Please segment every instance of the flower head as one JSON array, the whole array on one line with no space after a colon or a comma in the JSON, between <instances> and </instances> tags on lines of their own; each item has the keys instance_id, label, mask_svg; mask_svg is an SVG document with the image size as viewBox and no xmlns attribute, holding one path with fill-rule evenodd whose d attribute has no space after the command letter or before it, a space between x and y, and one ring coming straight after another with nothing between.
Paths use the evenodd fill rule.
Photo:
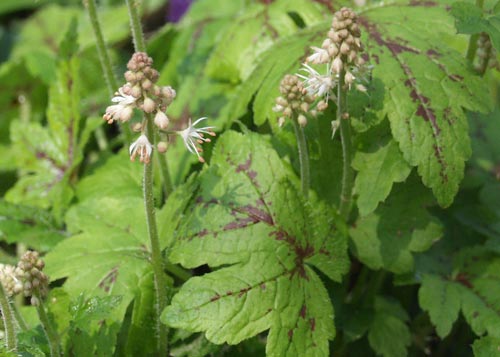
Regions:
<instances>
[{"instance_id":1,"label":"flower head","mask_svg":"<svg viewBox=\"0 0 500 357\"><path fill-rule=\"evenodd\" d=\"M141 163L148 164L150 161L151 154L153 148L146 135L142 134L135 142L131 144L129 150L131 161L134 161L138 154Z\"/></svg>"},{"instance_id":2,"label":"flower head","mask_svg":"<svg viewBox=\"0 0 500 357\"><path fill-rule=\"evenodd\" d=\"M20 293L23 289L23 284L21 280L23 273L20 269L14 266L6 264L0 264L0 283L3 287L5 291L8 296L12 296Z\"/></svg>"},{"instance_id":3,"label":"flower head","mask_svg":"<svg viewBox=\"0 0 500 357\"><path fill-rule=\"evenodd\" d=\"M103 119L107 121L110 125L114 120L120 120L121 122L125 122L129 120L132 116L133 112L133 107L135 107L136 101L138 99L131 95L125 94L122 87L119 90L111 100L116 104L107 107Z\"/></svg>"},{"instance_id":4,"label":"flower head","mask_svg":"<svg viewBox=\"0 0 500 357\"><path fill-rule=\"evenodd\" d=\"M306 75L298 74L296 75L304 80L305 89L308 93L310 95L314 97L321 97L325 95L329 96L331 94L331 90L337 85L336 80L333 79L327 65L327 72L325 75L321 75L314 69L307 64L303 64L303 68L300 69L308 74Z\"/></svg>"},{"instance_id":5,"label":"flower head","mask_svg":"<svg viewBox=\"0 0 500 357\"><path fill-rule=\"evenodd\" d=\"M311 49L313 49L314 53L307 58L307 62L313 63L314 64L321 64L328 63L330 59L329 51L325 49L312 46Z\"/></svg>"},{"instance_id":6,"label":"flower head","mask_svg":"<svg viewBox=\"0 0 500 357\"><path fill-rule=\"evenodd\" d=\"M198 119L193 123L191 123L191 119L189 119L189 126L185 129L181 131L177 131L176 133L181 136L188 151L197 155L200 162L206 162L200 154L203 150L200 145L206 142L211 142L210 138L206 138L204 134L212 136L217 135L211 130L215 127L210 127L194 128L200 122L207 119L206 116Z\"/></svg>"}]
</instances>

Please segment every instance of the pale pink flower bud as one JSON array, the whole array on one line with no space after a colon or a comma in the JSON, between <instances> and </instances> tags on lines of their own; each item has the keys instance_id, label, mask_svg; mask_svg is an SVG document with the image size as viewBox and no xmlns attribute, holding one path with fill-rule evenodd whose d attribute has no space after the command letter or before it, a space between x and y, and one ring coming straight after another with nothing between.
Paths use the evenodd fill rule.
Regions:
<instances>
[{"instance_id":1,"label":"pale pink flower bud","mask_svg":"<svg viewBox=\"0 0 500 357\"><path fill-rule=\"evenodd\" d=\"M169 120L165 113L161 112L163 111L158 111L156 115L155 114L154 123L155 125L162 130L166 130L169 124Z\"/></svg>"},{"instance_id":2,"label":"pale pink flower bud","mask_svg":"<svg viewBox=\"0 0 500 357\"><path fill-rule=\"evenodd\" d=\"M152 113L156 108L156 104L155 101L148 97L147 96L144 100L143 107L144 112L148 113Z\"/></svg>"},{"instance_id":3,"label":"pale pink flower bud","mask_svg":"<svg viewBox=\"0 0 500 357\"><path fill-rule=\"evenodd\" d=\"M298 122L301 127L305 127L307 124L307 119L304 115L300 114L297 119Z\"/></svg>"},{"instance_id":4,"label":"pale pink flower bud","mask_svg":"<svg viewBox=\"0 0 500 357\"><path fill-rule=\"evenodd\" d=\"M337 74L341 72L343 67L343 63L340 57L341 56L337 56L334 60L332 64L332 71Z\"/></svg>"}]
</instances>

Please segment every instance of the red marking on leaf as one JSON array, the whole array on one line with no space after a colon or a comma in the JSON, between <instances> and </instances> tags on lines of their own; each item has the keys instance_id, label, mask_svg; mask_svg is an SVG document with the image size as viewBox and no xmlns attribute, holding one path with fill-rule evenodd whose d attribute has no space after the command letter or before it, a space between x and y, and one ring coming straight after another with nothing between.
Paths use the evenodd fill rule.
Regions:
<instances>
[{"instance_id":1,"label":"red marking on leaf","mask_svg":"<svg viewBox=\"0 0 500 357\"><path fill-rule=\"evenodd\" d=\"M238 295L238 297L241 297L246 293L252 289L251 287L247 287L249 288L245 288L241 289Z\"/></svg>"},{"instance_id":2,"label":"red marking on leaf","mask_svg":"<svg viewBox=\"0 0 500 357\"><path fill-rule=\"evenodd\" d=\"M316 323L315 322L315 318L310 318L309 321L312 333L313 332L315 331L315 327Z\"/></svg>"},{"instance_id":3,"label":"red marking on leaf","mask_svg":"<svg viewBox=\"0 0 500 357\"><path fill-rule=\"evenodd\" d=\"M288 337L290 341L292 340L294 332L293 329L290 329L288 332Z\"/></svg>"},{"instance_id":4,"label":"red marking on leaf","mask_svg":"<svg viewBox=\"0 0 500 357\"><path fill-rule=\"evenodd\" d=\"M460 273L454 278L456 279L454 280L470 289L474 289L474 287L472 283L470 281L468 276L464 273Z\"/></svg>"},{"instance_id":5,"label":"red marking on leaf","mask_svg":"<svg viewBox=\"0 0 500 357\"><path fill-rule=\"evenodd\" d=\"M448 78L453 81L456 82L462 82L464 78L464 77L457 74L451 74L447 76L449 77Z\"/></svg>"},{"instance_id":6,"label":"red marking on leaf","mask_svg":"<svg viewBox=\"0 0 500 357\"><path fill-rule=\"evenodd\" d=\"M304 247L297 243L296 238L290 235L286 232L282 230L278 230L269 233L269 236L275 236L275 239L279 241L284 241L289 244L295 253L295 267L291 273L292 278L296 272L300 277L309 280L305 270L304 261L310 256L314 255L315 251L313 247L309 243Z\"/></svg>"},{"instance_id":7,"label":"red marking on leaf","mask_svg":"<svg viewBox=\"0 0 500 357\"><path fill-rule=\"evenodd\" d=\"M228 296L230 296L234 293L231 291L227 291L226 294Z\"/></svg>"},{"instance_id":8,"label":"red marking on leaf","mask_svg":"<svg viewBox=\"0 0 500 357\"><path fill-rule=\"evenodd\" d=\"M110 272L103 278L99 284L98 283L99 288L103 289L106 293L109 293L113 284L116 282L118 275L118 266L112 268Z\"/></svg>"},{"instance_id":9,"label":"red marking on leaf","mask_svg":"<svg viewBox=\"0 0 500 357\"><path fill-rule=\"evenodd\" d=\"M330 252L327 250L323 248L322 247L319 251L319 253L327 256L330 256Z\"/></svg>"},{"instance_id":10,"label":"red marking on leaf","mask_svg":"<svg viewBox=\"0 0 500 357\"><path fill-rule=\"evenodd\" d=\"M443 160L442 153L442 149L436 145L433 145L434 150L436 159L437 159L440 165L440 175L444 183L448 181L448 177L446 172L445 171L445 170L447 166L446 162Z\"/></svg>"},{"instance_id":11,"label":"red marking on leaf","mask_svg":"<svg viewBox=\"0 0 500 357\"><path fill-rule=\"evenodd\" d=\"M261 206L265 207L266 205L264 201L264 200L259 198L259 199L256 200L256 204L257 206Z\"/></svg>"},{"instance_id":12,"label":"red marking on leaf","mask_svg":"<svg viewBox=\"0 0 500 357\"><path fill-rule=\"evenodd\" d=\"M260 284L260 288L263 290L266 290L266 286L265 283L261 283L263 284Z\"/></svg>"},{"instance_id":13,"label":"red marking on leaf","mask_svg":"<svg viewBox=\"0 0 500 357\"><path fill-rule=\"evenodd\" d=\"M274 222L271 215L268 213L256 207L249 205L247 205L242 207L236 208L234 208L235 211L246 214L253 219L257 220L258 221L266 223L270 225L274 225Z\"/></svg>"},{"instance_id":14,"label":"red marking on leaf","mask_svg":"<svg viewBox=\"0 0 500 357\"><path fill-rule=\"evenodd\" d=\"M245 164L239 164L236 169L236 173L243 172L249 170L250 167L252 162L252 156L251 153Z\"/></svg>"},{"instance_id":15,"label":"red marking on leaf","mask_svg":"<svg viewBox=\"0 0 500 357\"><path fill-rule=\"evenodd\" d=\"M306 305L302 305L302 307L300 311L300 315L304 320L306 316L306 312L307 310Z\"/></svg>"},{"instance_id":16,"label":"red marking on leaf","mask_svg":"<svg viewBox=\"0 0 500 357\"><path fill-rule=\"evenodd\" d=\"M222 297L218 294L217 294L211 298L210 301L213 302L218 300Z\"/></svg>"},{"instance_id":17,"label":"red marking on leaf","mask_svg":"<svg viewBox=\"0 0 500 357\"><path fill-rule=\"evenodd\" d=\"M430 58L436 59L437 58L441 57L441 54L433 49L430 49L426 51L426 55Z\"/></svg>"},{"instance_id":18,"label":"red marking on leaf","mask_svg":"<svg viewBox=\"0 0 500 357\"><path fill-rule=\"evenodd\" d=\"M202 238L210 233L209 232L206 228L196 234L197 237Z\"/></svg>"},{"instance_id":19,"label":"red marking on leaf","mask_svg":"<svg viewBox=\"0 0 500 357\"><path fill-rule=\"evenodd\" d=\"M248 217L244 218L237 218L236 220L225 225L223 228L224 231L230 230L241 229L251 225L259 222L259 220L253 217Z\"/></svg>"}]
</instances>

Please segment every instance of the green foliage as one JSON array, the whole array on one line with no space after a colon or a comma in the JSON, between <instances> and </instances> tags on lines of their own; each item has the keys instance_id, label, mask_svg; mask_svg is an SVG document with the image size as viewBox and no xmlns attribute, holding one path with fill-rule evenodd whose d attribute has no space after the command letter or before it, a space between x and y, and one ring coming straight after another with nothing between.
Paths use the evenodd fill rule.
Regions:
<instances>
[{"instance_id":1,"label":"green foliage","mask_svg":"<svg viewBox=\"0 0 500 357\"><path fill-rule=\"evenodd\" d=\"M363 84L367 91L349 90L343 123L351 127L352 146L345 148L345 133L332 135L332 121L338 119L336 93L330 93L328 108L317 115L308 115L305 128L311 180L309 198L302 196L297 141L290 119L280 128L273 108L283 76L300 72L301 63L325 40L335 11L345 6L344 2L296 0L253 1L235 0L196 0L179 23L165 23L168 3L158 0L142 1L139 10L146 34L147 50L160 74L159 86L172 86L178 95L166 111L171 125L154 139L169 142L166 156L153 146L153 185L151 198L155 208L160 252L154 251L145 212L143 163L130 162L128 147L142 118L137 110L130 122L106 125L101 118L110 101L89 16L79 0L42 1L6 0L0 2L0 84L2 113L0 131L0 262L14 265L26 248L40 250L52 285L43 305L57 333L65 356L318 356L339 355L368 356L498 356L500 346L500 167L498 74L474 72L474 66L489 53L488 64L495 67L500 43L499 3L428 1L367 2L365 7L356 7L367 68ZM121 0L97 1L100 22L114 73L121 84L132 46L127 5ZM44 328L28 298L14 301L28 325L19 324L16 356L42 356L51 354ZM205 164L201 164L176 133L201 116L218 134L203 145ZM343 186L345 150L350 151L353 174L353 208L341 218L337 212ZM477 48L476 39L488 35L493 45L491 51ZM166 294L167 308L159 309L159 293ZM0 343L0 355L14 355ZM159 351L159 335L169 351ZM158 270L166 282L158 285ZM173 188L163 181L168 174ZM323 75L321 65L312 65Z\"/></svg>"},{"instance_id":2,"label":"green foliage","mask_svg":"<svg viewBox=\"0 0 500 357\"><path fill-rule=\"evenodd\" d=\"M329 208L317 202L304 205L296 185L290 182L290 170L263 139L256 135L227 132L219 140L212 158L212 165L198 177L199 187L178 231L178 237L170 253L170 260L191 268L205 263L212 267L226 266L209 274L191 279L183 286L163 315L163 320L171 326L196 331L206 331L207 338L216 343L226 342L234 344L270 328L266 350L269 355L325 355L328 350L327 340L334 337L333 310L322 282L312 267L318 268L331 279L339 281L347 269L346 244L341 222Z\"/></svg>"}]
</instances>

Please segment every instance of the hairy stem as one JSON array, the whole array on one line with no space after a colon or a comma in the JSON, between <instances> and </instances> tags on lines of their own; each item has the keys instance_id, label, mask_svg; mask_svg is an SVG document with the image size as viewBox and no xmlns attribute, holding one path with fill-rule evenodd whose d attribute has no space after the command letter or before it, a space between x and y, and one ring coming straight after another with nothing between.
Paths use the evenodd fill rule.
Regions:
<instances>
[{"instance_id":1,"label":"hairy stem","mask_svg":"<svg viewBox=\"0 0 500 357\"><path fill-rule=\"evenodd\" d=\"M126 0L126 2L128 9L133 40L134 42L134 47L136 52L146 52L146 47L143 33L139 15L137 9L140 5L138 0Z\"/></svg>"},{"instance_id":2,"label":"hairy stem","mask_svg":"<svg viewBox=\"0 0 500 357\"><path fill-rule=\"evenodd\" d=\"M5 335L5 345L8 351L14 351L17 347L17 343L14 325L14 318L8 298L3 287L0 282L0 308L2 315L4 327Z\"/></svg>"},{"instance_id":3,"label":"hairy stem","mask_svg":"<svg viewBox=\"0 0 500 357\"><path fill-rule=\"evenodd\" d=\"M162 177L163 181L163 190L166 200L170 194L173 190L173 186L170 173L169 170L166 157L166 153L161 154L157 155L158 163L159 164ZM157 142L159 138L157 135Z\"/></svg>"},{"instance_id":4,"label":"hairy stem","mask_svg":"<svg viewBox=\"0 0 500 357\"><path fill-rule=\"evenodd\" d=\"M299 124L296 116L293 116L292 120L297 141L299 157L300 164L301 186L303 195L307 200L309 191L310 183L310 176L309 161L307 145L305 134L303 127Z\"/></svg>"},{"instance_id":5,"label":"hairy stem","mask_svg":"<svg viewBox=\"0 0 500 357\"><path fill-rule=\"evenodd\" d=\"M36 305L36 309L43 329L47 338L49 345L50 349L50 353L52 357L61 356L59 341L59 337L57 333L49 319L44 307L41 297L38 291L34 295L38 300L38 304Z\"/></svg>"},{"instance_id":6,"label":"hairy stem","mask_svg":"<svg viewBox=\"0 0 500 357\"><path fill-rule=\"evenodd\" d=\"M158 334L158 346L160 354L168 355L167 349L168 345L167 335L168 331L166 325L162 324L160 320L161 313L168 303L167 288L160 245L159 240L156 222L153 192L153 167L152 162L144 165L144 171L143 192L146 214L148 230L151 246L151 262L153 267L156 298L156 326ZM153 125L151 117L146 120L146 135L149 141L154 145Z\"/></svg>"},{"instance_id":7,"label":"hairy stem","mask_svg":"<svg viewBox=\"0 0 500 357\"><path fill-rule=\"evenodd\" d=\"M113 96L118 87L118 83L112 69L112 65L108 51L106 46L101 28L100 22L98 17L96 4L95 0L83 0L84 5L87 9L96 41L96 45L99 59L110 97ZM132 139L132 135L129 125L122 125L123 131L127 143L130 144ZM102 136L97 136L98 143L106 138Z\"/></svg>"},{"instance_id":8,"label":"hairy stem","mask_svg":"<svg viewBox=\"0 0 500 357\"><path fill-rule=\"evenodd\" d=\"M153 190L153 167L152 162L144 165L143 195L145 206L148 230L151 246L151 262L153 267L155 291L156 322L158 351L159 355L168 355L168 329L160 320L161 313L168 304L167 283L164 271L163 262L156 223ZM145 52L146 49L144 37L137 8L139 5L138 1L130 0L126 0L134 44L136 52ZM145 134L150 142L154 147L154 139L153 120L150 115L146 117Z\"/></svg>"},{"instance_id":9,"label":"hairy stem","mask_svg":"<svg viewBox=\"0 0 500 357\"><path fill-rule=\"evenodd\" d=\"M477 43L479 38L479 34L474 34L470 36L468 46L466 57L471 63L473 62L476 55L477 49ZM484 4L484 0L476 0L476 6L482 9Z\"/></svg>"},{"instance_id":10,"label":"hairy stem","mask_svg":"<svg viewBox=\"0 0 500 357\"><path fill-rule=\"evenodd\" d=\"M28 329L28 328L24 319L20 313L19 310L16 305L14 301L10 306L11 306L13 314L14 314L15 318L20 329L24 331Z\"/></svg>"},{"instance_id":11,"label":"hairy stem","mask_svg":"<svg viewBox=\"0 0 500 357\"><path fill-rule=\"evenodd\" d=\"M340 123L340 133L342 146L343 160L343 170L341 192L339 207L339 214L346 219L348 218L352 203L352 193L354 181L354 172L351 166L352 154L351 129L347 111L347 90L344 79L346 71L342 70L339 75L337 106L337 119Z\"/></svg>"}]
</instances>

